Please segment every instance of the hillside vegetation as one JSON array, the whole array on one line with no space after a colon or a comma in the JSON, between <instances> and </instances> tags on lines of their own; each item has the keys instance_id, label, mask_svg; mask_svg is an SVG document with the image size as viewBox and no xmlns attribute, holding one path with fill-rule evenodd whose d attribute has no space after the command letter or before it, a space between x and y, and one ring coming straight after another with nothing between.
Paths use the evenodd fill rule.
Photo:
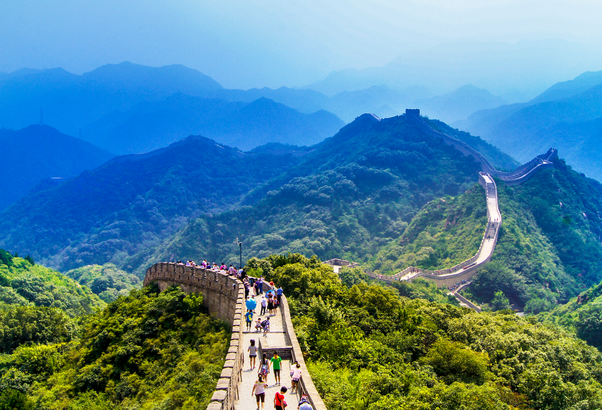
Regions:
<instances>
[{"instance_id":1,"label":"hillside vegetation","mask_svg":"<svg viewBox=\"0 0 602 410\"><path fill-rule=\"evenodd\" d=\"M72 317L91 313L100 308L106 304L90 291L87 287L83 287L73 280L55 271L33 262L32 258L20 258L0 249L0 309L5 309L14 306L36 306L57 308L62 310Z\"/></svg>"},{"instance_id":2,"label":"hillside vegetation","mask_svg":"<svg viewBox=\"0 0 602 410\"><path fill-rule=\"evenodd\" d=\"M229 334L224 324L210 318L202 306L202 295L186 295L178 288L172 288L160 294L156 286L150 286L118 299L101 312L86 318L80 337L74 340L51 344L21 345L9 355L0 356L0 409L10 402L17 408L58 409L199 409L206 408L222 368L228 346Z\"/></svg>"},{"instance_id":3,"label":"hillside vegetation","mask_svg":"<svg viewBox=\"0 0 602 410\"><path fill-rule=\"evenodd\" d=\"M308 259L298 255L279 256L275 255L258 264L267 278L282 286L287 294L297 335L307 358L308 367L315 384L329 409L468 409L565 409L570 410L599 408L602 404L602 353L556 327L549 327L532 320L518 317L509 311L479 314L467 309L398 296L392 288L358 282L348 288L329 268L315 259Z\"/></svg>"},{"instance_id":4,"label":"hillside vegetation","mask_svg":"<svg viewBox=\"0 0 602 410\"><path fill-rule=\"evenodd\" d=\"M141 287L142 281L136 276L119 269L112 263L107 263L103 265L89 265L65 272L65 275L88 287L103 300L108 303L114 301L120 296L127 296L132 289L136 289Z\"/></svg>"},{"instance_id":5,"label":"hillside vegetation","mask_svg":"<svg viewBox=\"0 0 602 410\"><path fill-rule=\"evenodd\" d=\"M546 323L551 323L565 327L567 329L576 333L578 337L584 340L589 344L596 347L602 351L602 282L581 293L581 294L565 304L557 307L550 311L539 315L540 320Z\"/></svg>"},{"instance_id":6,"label":"hillside vegetation","mask_svg":"<svg viewBox=\"0 0 602 410\"><path fill-rule=\"evenodd\" d=\"M471 257L478 251L487 220L487 212L484 190L476 184L463 194L455 197L448 196L433 200L424 206L412 220L401 236L384 247L367 265L377 274L388 274L395 273L411 266L434 270L448 268Z\"/></svg>"},{"instance_id":7,"label":"hillside vegetation","mask_svg":"<svg viewBox=\"0 0 602 410\"><path fill-rule=\"evenodd\" d=\"M92 171L87 172L54 188L33 194L23 199L16 205L0 213L0 246L31 255L45 265L62 270L68 270L91 264L113 263L129 271L140 267L126 264L126 259L141 250L160 243L171 235L187 221L200 215L223 211L237 204L247 193L283 172L298 162L301 157L288 152L262 152L244 153L232 148L222 146L206 138L192 136L167 148L147 154L119 157Z\"/></svg>"}]
</instances>

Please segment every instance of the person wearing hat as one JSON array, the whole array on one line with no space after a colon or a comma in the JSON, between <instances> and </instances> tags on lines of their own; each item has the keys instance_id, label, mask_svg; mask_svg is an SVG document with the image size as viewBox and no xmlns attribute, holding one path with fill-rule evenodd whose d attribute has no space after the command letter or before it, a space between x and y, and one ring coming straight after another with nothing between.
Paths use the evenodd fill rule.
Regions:
<instances>
[{"instance_id":1,"label":"person wearing hat","mask_svg":"<svg viewBox=\"0 0 602 410\"><path fill-rule=\"evenodd\" d=\"M298 410L313 410L313 408L310 403L307 395L303 395L299 401Z\"/></svg>"}]
</instances>

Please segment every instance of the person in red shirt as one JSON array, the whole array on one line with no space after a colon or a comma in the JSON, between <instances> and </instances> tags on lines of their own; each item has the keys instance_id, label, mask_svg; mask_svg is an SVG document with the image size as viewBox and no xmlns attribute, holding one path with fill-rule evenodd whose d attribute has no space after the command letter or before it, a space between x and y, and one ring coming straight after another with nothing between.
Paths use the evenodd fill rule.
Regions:
<instances>
[{"instance_id":1,"label":"person in red shirt","mask_svg":"<svg viewBox=\"0 0 602 410\"><path fill-rule=\"evenodd\" d=\"M287 390L287 386L282 386L280 390L280 392L276 392L274 399L275 410L284 410L287 405L287 404L284 397L284 392L285 394Z\"/></svg>"}]
</instances>

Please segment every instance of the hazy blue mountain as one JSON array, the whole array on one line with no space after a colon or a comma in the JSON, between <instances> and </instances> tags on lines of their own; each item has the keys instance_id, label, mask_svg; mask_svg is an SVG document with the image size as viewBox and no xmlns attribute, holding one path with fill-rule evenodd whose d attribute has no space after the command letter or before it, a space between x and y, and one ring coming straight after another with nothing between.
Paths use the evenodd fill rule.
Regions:
<instances>
[{"instance_id":1,"label":"hazy blue mountain","mask_svg":"<svg viewBox=\"0 0 602 410\"><path fill-rule=\"evenodd\" d=\"M40 122L40 109L43 109L44 122L68 134L77 135L82 126L116 110L126 110L144 101L158 101L179 91L191 95L204 95L221 89L220 85L209 77L195 70L179 65L175 65L155 68L125 62L120 64L103 66L82 75L71 74L60 68L44 70L20 70L0 80L0 126L16 129Z\"/></svg>"},{"instance_id":2,"label":"hazy blue mountain","mask_svg":"<svg viewBox=\"0 0 602 410\"><path fill-rule=\"evenodd\" d=\"M231 89L224 89L214 93L212 97L229 101L248 102L252 102L261 98L266 98L282 104L304 113L312 113L328 107L329 97L319 92L313 90L282 87L275 89L265 87L260 89L256 88L247 90Z\"/></svg>"},{"instance_id":3,"label":"hazy blue mountain","mask_svg":"<svg viewBox=\"0 0 602 410\"><path fill-rule=\"evenodd\" d=\"M520 41L516 43L488 42L461 40L428 48L418 47L402 54L383 67L372 67L360 70L349 69L331 73L324 80L311 84L305 87L330 95L345 91L364 89L374 85L384 85L396 90L404 91L409 86L427 86L431 94L443 94L469 83L500 96L508 91L517 90L531 99L553 84L564 79L573 77L584 70L579 67L595 67L600 65L601 61L599 54L594 48L560 40ZM425 96L416 98L429 98Z\"/></svg>"},{"instance_id":4,"label":"hazy blue mountain","mask_svg":"<svg viewBox=\"0 0 602 410\"><path fill-rule=\"evenodd\" d=\"M292 153L284 149L277 153L257 152L245 153L199 136L191 136L165 148L145 154L116 157L98 168L83 173L54 187L30 194L0 213L0 248L15 250L22 254L30 254L40 261L61 269L69 269L90 264L112 262L122 267L125 259L153 244L159 243L173 233L190 218L226 210L237 204L245 195L299 162L299 150L291 146ZM230 243L234 238L224 237L224 241Z\"/></svg>"},{"instance_id":5,"label":"hazy blue mountain","mask_svg":"<svg viewBox=\"0 0 602 410\"><path fill-rule=\"evenodd\" d=\"M393 90L385 86L373 86L367 89L352 91L344 91L333 96L328 102L326 106L327 110L336 114L346 122L350 122L362 114L367 113L373 113L382 118L395 116L401 114L408 106L408 97L404 93Z\"/></svg>"},{"instance_id":6,"label":"hazy blue mountain","mask_svg":"<svg viewBox=\"0 0 602 410\"><path fill-rule=\"evenodd\" d=\"M271 142L299 145L313 145L336 133L344 124L337 116L323 110L308 114L301 113L291 108L264 98L248 103L208 99L180 94L175 94L159 102L142 103L126 112L113 112L86 126L83 130L83 138L117 154L125 154L147 152L166 146L189 135L203 135L220 143L246 150Z\"/></svg>"},{"instance_id":7,"label":"hazy blue mountain","mask_svg":"<svg viewBox=\"0 0 602 410\"><path fill-rule=\"evenodd\" d=\"M533 99L529 102L531 105L537 103L556 100L573 96L585 91L590 88L602 84L602 71L595 72L586 72L578 76L572 80L556 83L541 94Z\"/></svg>"},{"instance_id":8,"label":"hazy blue mountain","mask_svg":"<svg viewBox=\"0 0 602 410\"><path fill-rule=\"evenodd\" d=\"M2 158L0 165L0 211L26 194L35 187L39 191L43 187L38 185L44 179L55 178L55 181L76 176L85 170L93 169L110 159L113 155L85 141L63 134L51 127L42 125L33 125L17 131L6 129L0 129L0 147L2 147ZM44 186L52 185L52 180L44 182Z\"/></svg>"},{"instance_id":9,"label":"hazy blue mountain","mask_svg":"<svg viewBox=\"0 0 602 410\"><path fill-rule=\"evenodd\" d=\"M283 87L274 90L268 88L244 90L220 90L214 96L232 101L253 101L260 98L267 98L305 113L311 113L321 110L325 110L334 114L346 122L351 122L357 117L367 112L376 114L381 117L388 117L398 115L406 109L409 99L405 93L393 90L384 86L369 86L364 89L349 91L345 91L328 96L320 92L308 89L299 89Z\"/></svg>"},{"instance_id":10,"label":"hazy blue mountain","mask_svg":"<svg viewBox=\"0 0 602 410\"><path fill-rule=\"evenodd\" d=\"M475 135L479 135L506 152L511 152L520 162L532 157L544 147L554 146L559 149L575 169L595 179L602 180L602 165L599 160L602 150L600 120L602 116L602 72L588 72L575 78L574 80L556 84L528 103L503 106L495 109L476 112L465 121L453 125L468 131Z\"/></svg>"},{"instance_id":11,"label":"hazy blue mountain","mask_svg":"<svg viewBox=\"0 0 602 410\"><path fill-rule=\"evenodd\" d=\"M459 88L453 92L423 100L415 100L414 105L420 108L422 113L430 117L440 119L445 122L450 123L458 120L467 118L475 111L497 107L506 103L502 98L493 95L488 91L469 84Z\"/></svg>"}]
</instances>

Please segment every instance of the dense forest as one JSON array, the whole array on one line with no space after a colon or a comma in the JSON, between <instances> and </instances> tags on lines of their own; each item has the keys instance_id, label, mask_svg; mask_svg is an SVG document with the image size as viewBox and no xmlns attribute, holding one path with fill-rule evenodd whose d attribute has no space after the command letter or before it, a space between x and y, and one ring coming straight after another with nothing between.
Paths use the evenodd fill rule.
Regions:
<instances>
[{"instance_id":1,"label":"dense forest","mask_svg":"<svg viewBox=\"0 0 602 410\"><path fill-rule=\"evenodd\" d=\"M413 217L427 202L445 195L458 195L473 186L477 179L479 166L471 157L467 158L438 139L425 136L404 116L379 121L366 114L345 127L334 137L325 141L305 156L303 162L249 195L243 202L250 204L234 211L199 218L184 227L165 243L139 255L140 261L132 263L144 266L160 260L171 260L175 257L196 259L208 257L219 262L236 263L237 250L233 243L234 238L239 237L244 240L243 257L264 257L270 254L291 251L310 255L315 254L325 260L336 256L351 260L366 261L392 240L399 237Z\"/></svg>"},{"instance_id":2,"label":"dense forest","mask_svg":"<svg viewBox=\"0 0 602 410\"><path fill-rule=\"evenodd\" d=\"M602 350L602 281L563 305L559 306L548 312L540 314L539 317L544 323L551 323L560 325L576 333L578 337L586 341L590 344Z\"/></svg>"},{"instance_id":3,"label":"dense forest","mask_svg":"<svg viewBox=\"0 0 602 410\"><path fill-rule=\"evenodd\" d=\"M138 277L134 275L119 269L113 263L107 263L103 265L89 265L65 272L66 276L71 278L88 287L103 300L106 302L111 302L115 300L120 296L127 296L132 289L141 288L142 282Z\"/></svg>"},{"instance_id":4,"label":"dense forest","mask_svg":"<svg viewBox=\"0 0 602 410\"><path fill-rule=\"evenodd\" d=\"M21 258L4 250L0 249L0 310L17 306L29 306L57 308L62 310L72 317L91 313L100 308L104 307L105 303L92 293L89 288L80 286L77 282L55 271L35 263L32 257Z\"/></svg>"},{"instance_id":5,"label":"dense forest","mask_svg":"<svg viewBox=\"0 0 602 410\"><path fill-rule=\"evenodd\" d=\"M81 329L70 337L59 335L50 340L35 340L31 343L23 344L0 355L0 408L37 409L204 409L208 403L222 368L228 346L229 330L225 324L211 319L202 305L202 295L186 295L176 286L160 294L157 286L150 286L140 290L135 290L111 303L101 312L81 318ZM29 326L26 322L8 322L2 312L1 320L15 331ZM61 326L64 317L49 317L46 322L57 327Z\"/></svg>"},{"instance_id":6,"label":"dense forest","mask_svg":"<svg viewBox=\"0 0 602 410\"><path fill-rule=\"evenodd\" d=\"M308 359L308 366L313 379L329 409L496 409L596 409L602 407L602 354L567 332L553 326L541 324L534 318L520 318L511 311L479 314L473 311L448 304L407 298L394 289L376 284L368 285L349 272L341 279L318 260L291 254L270 256L262 261L254 261L253 266L286 290L297 335Z\"/></svg>"},{"instance_id":7,"label":"dense forest","mask_svg":"<svg viewBox=\"0 0 602 410\"><path fill-rule=\"evenodd\" d=\"M388 239L397 236L405 223L428 201L446 195L454 196L468 189L477 179L478 165L435 138L426 137L402 116L379 120L370 115L363 115L331 137L312 147L266 146L244 153L202 137L189 137L168 147L147 154L119 157L100 167L54 186L45 187L23 198L18 205L4 211L0 219L0 246L30 255L46 265L62 271L92 264L114 263L117 268L141 275L166 244L174 244L172 253L186 255L175 244L185 235L177 230L195 218L208 219L217 217L230 227L215 229L215 238L202 238L216 243L210 249L205 247L194 255L213 259L230 258L234 262L235 246L230 246L236 237L244 239L246 256L265 256L273 252L288 251L280 243L280 236L294 244L291 250L327 257L326 247L333 255L367 259L365 248L372 257ZM328 233L325 237L320 230L315 237L302 231L294 233L284 226L288 221L266 221L267 214L279 211L301 214L295 222L313 229L314 224L326 224ZM512 167L513 160L479 138L460 132L457 137L474 146L500 167ZM264 223L274 236L269 249L258 255ZM234 209L241 211L236 216L222 213ZM342 241L331 238L342 234ZM255 210L250 216L248 206ZM254 206L263 200L265 205Z\"/></svg>"}]
</instances>

